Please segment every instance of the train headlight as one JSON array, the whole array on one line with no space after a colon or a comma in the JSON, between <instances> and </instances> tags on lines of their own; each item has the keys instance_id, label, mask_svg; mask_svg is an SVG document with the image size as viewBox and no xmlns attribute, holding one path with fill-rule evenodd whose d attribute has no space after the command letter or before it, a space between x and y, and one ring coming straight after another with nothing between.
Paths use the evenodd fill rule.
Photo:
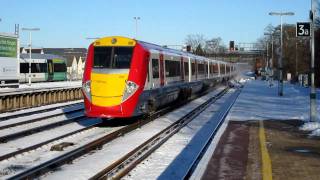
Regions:
<instances>
[{"instance_id":1,"label":"train headlight","mask_svg":"<svg viewBox=\"0 0 320 180\"><path fill-rule=\"evenodd\" d=\"M85 82L82 84L82 89L86 97L91 101L91 81L90 80Z\"/></svg>"},{"instance_id":2,"label":"train headlight","mask_svg":"<svg viewBox=\"0 0 320 180\"><path fill-rule=\"evenodd\" d=\"M135 83L131 81L127 81L126 84L126 85L123 96L122 101L123 102L125 101L136 92L139 86Z\"/></svg>"}]
</instances>

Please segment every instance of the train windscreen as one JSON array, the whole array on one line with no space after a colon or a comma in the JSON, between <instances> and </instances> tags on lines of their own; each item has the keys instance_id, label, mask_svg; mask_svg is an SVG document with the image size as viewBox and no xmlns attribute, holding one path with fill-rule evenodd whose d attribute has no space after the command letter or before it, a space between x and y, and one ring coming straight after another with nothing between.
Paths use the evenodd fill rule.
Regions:
<instances>
[{"instance_id":1,"label":"train windscreen","mask_svg":"<svg viewBox=\"0 0 320 180\"><path fill-rule=\"evenodd\" d=\"M119 69L129 69L133 52L133 47L95 47L94 50L94 59L93 68L100 68Z\"/></svg>"}]
</instances>

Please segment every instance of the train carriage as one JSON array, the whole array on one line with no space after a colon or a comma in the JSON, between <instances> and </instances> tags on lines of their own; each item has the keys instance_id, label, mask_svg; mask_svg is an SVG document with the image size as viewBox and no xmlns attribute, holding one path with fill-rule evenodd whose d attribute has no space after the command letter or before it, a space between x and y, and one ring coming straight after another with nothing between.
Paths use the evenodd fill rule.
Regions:
<instances>
[{"instance_id":1,"label":"train carriage","mask_svg":"<svg viewBox=\"0 0 320 180\"><path fill-rule=\"evenodd\" d=\"M66 59L63 58L59 56L48 54L39 54L33 53L31 59L31 81L33 82L58 81L62 81L66 80L67 71L66 64ZM24 83L24 82L28 82L29 78L29 63L30 61L29 54L21 54L20 57L20 75L19 82Z\"/></svg>"},{"instance_id":2,"label":"train carriage","mask_svg":"<svg viewBox=\"0 0 320 180\"><path fill-rule=\"evenodd\" d=\"M89 46L83 79L83 90L86 115L90 117L131 117L151 112L180 98L188 98L193 94L198 93L213 86L222 80L226 80L232 77L234 67L227 72L226 67L233 67L233 65L225 62L213 60L181 51L166 48L153 44L124 37L116 36L98 39ZM224 68L223 72L220 68Z\"/></svg>"}]
</instances>

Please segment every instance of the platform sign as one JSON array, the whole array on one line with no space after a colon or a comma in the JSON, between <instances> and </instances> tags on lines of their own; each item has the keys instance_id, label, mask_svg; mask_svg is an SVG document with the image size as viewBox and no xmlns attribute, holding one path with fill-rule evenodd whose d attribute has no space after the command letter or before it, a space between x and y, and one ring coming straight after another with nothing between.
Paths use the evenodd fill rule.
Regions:
<instances>
[{"instance_id":1,"label":"platform sign","mask_svg":"<svg viewBox=\"0 0 320 180\"><path fill-rule=\"evenodd\" d=\"M296 36L299 37L309 37L310 35L310 23L308 22L297 22L296 27Z\"/></svg>"}]
</instances>

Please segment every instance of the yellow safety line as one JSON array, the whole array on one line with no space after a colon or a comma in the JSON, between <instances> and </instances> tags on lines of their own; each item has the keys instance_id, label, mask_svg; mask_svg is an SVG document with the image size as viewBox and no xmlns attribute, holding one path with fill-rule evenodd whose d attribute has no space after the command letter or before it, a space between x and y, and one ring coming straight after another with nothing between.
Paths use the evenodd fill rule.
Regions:
<instances>
[{"instance_id":1,"label":"yellow safety line","mask_svg":"<svg viewBox=\"0 0 320 180\"><path fill-rule=\"evenodd\" d=\"M266 138L265 134L264 125L262 120L260 120L259 123L259 133L260 145L262 160L262 172L263 180L272 180L272 170L271 161L266 145Z\"/></svg>"}]
</instances>

